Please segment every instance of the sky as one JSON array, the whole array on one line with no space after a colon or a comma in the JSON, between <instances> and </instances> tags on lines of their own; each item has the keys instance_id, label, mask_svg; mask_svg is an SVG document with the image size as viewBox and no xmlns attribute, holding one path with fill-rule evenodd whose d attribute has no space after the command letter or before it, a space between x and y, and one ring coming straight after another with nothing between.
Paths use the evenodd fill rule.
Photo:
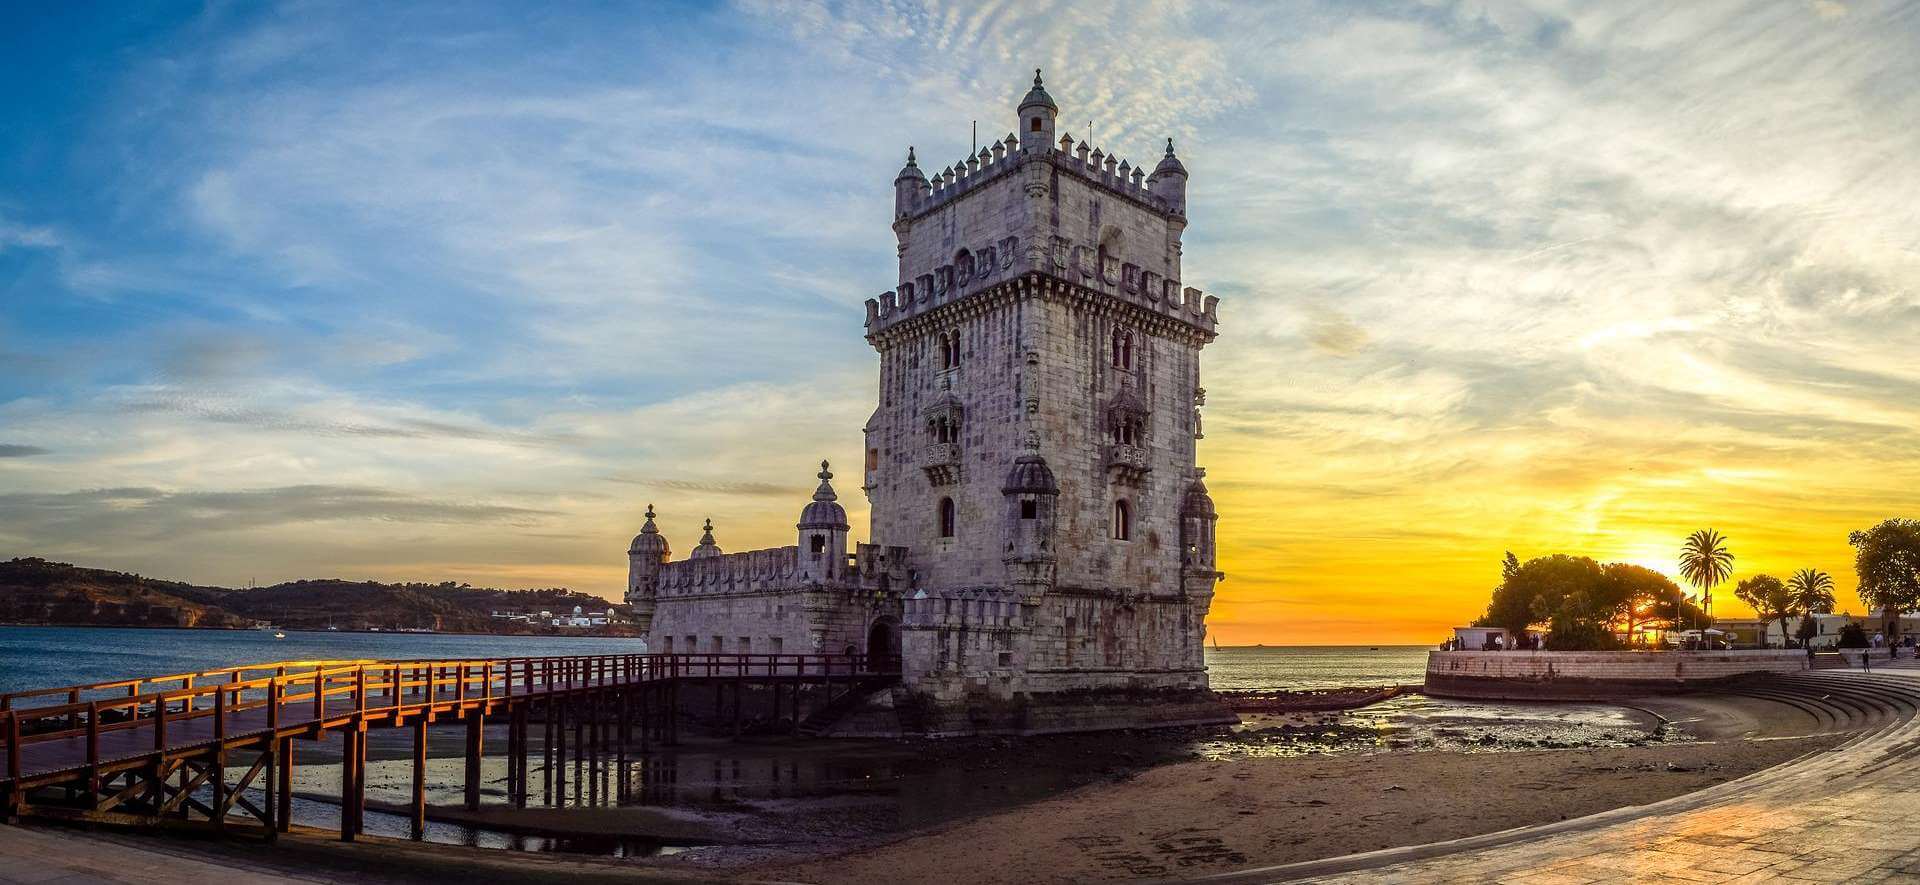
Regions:
<instances>
[{"instance_id":1,"label":"sky","mask_svg":"<svg viewBox=\"0 0 1920 885\"><path fill-rule=\"evenodd\" d=\"M0 552L227 586L326 576L622 592L626 547L650 501L677 551L691 550L706 516L729 551L788 544L820 459L856 466L878 366L862 335L863 301L892 286L891 181L910 143L933 165L1004 129L1039 66L1067 124L1138 160L1172 136L1191 175L1184 280L1220 297L1220 338L1204 352L1208 431L1199 452L1218 505L1222 584L1208 625L1222 644L1435 642L1482 611L1506 551L1637 562L1670 573L1686 533L1711 526L1730 537L1738 577L1819 567L1858 614L1847 532L1920 507L1920 5L1864 2L1355 3L743 2L724 4L11 4L0 23ZM866 505L850 472L839 486L862 539Z\"/></svg>"}]
</instances>

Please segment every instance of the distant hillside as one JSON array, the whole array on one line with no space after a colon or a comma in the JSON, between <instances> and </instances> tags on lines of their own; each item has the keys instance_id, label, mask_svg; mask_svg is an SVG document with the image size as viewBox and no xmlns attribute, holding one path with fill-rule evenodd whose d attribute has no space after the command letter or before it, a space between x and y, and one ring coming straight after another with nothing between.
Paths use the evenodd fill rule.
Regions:
<instances>
[{"instance_id":1,"label":"distant hillside","mask_svg":"<svg viewBox=\"0 0 1920 885\"><path fill-rule=\"evenodd\" d=\"M455 584L390 584L333 579L303 580L249 589L199 586L22 557L0 563L0 623L31 624L240 628L263 622L294 629L426 629L444 632L541 632L543 628L491 618L494 611L571 613L575 606L601 612L609 607L605 599L560 588L536 590L502 590ZM625 632L618 626L595 632Z\"/></svg>"}]
</instances>

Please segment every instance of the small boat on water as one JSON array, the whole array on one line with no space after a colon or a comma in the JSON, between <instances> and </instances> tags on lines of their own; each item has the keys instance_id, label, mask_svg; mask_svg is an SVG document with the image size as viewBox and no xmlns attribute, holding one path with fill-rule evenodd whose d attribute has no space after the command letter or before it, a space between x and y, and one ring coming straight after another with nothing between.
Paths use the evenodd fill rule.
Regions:
<instances>
[{"instance_id":1,"label":"small boat on water","mask_svg":"<svg viewBox=\"0 0 1920 885\"><path fill-rule=\"evenodd\" d=\"M277 640L286 638L286 633L276 630L272 636Z\"/></svg>"}]
</instances>

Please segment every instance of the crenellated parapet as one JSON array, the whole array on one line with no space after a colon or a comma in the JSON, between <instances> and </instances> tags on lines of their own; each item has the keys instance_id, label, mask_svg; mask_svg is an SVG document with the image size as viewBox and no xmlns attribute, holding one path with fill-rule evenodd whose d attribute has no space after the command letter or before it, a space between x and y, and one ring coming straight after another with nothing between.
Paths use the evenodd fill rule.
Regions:
<instances>
[{"instance_id":1,"label":"crenellated parapet","mask_svg":"<svg viewBox=\"0 0 1920 885\"><path fill-rule=\"evenodd\" d=\"M1004 236L993 241L960 248L951 261L937 266L913 280L902 281L897 288L867 302L868 324L870 333L877 320L891 321L908 315L922 314L1012 277L1019 258L1020 239L1016 236Z\"/></svg>"},{"instance_id":2,"label":"crenellated parapet","mask_svg":"<svg viewBox=\"0 0 1920 885\"><path fill-rule=\"evenodd\" d=\"M915 177L915 182L896 190L896 219L913 219L942 207L964 195L980 189L989 183L1015 171L1028 156L1010 133L1005 140L991 143L991 147L982 149L976 154L935 172L929 177Z\"/></svg>"},{"instance_id":3,"label":"crenellated parapet","mask_svg":"<svg viewBox=\"0 0 1920 885\"><path fill-rule=\"evenodd\" d=\"M903 303L894 291L867 302L867 339L877 345L882 339L935 331L950 319L1027 297L1078 298L1097 310L1127 310L1135 321L1151 328L1154 320L1176 323L1209 342L1216 336L1219 298L1128 264L1118 264L1103 275L1096 268L1097 251L1055 236L1049 259L1057 276L1033 273L974 289L969 295Z\"/></svg>"},{"instance_id":4,"label":"crenellated parapet","mask_svg":"<svg viewBox=\"0 0 1920 885\"><path fill-rule=\"evenodd\" d=\"M963 629L986 631L1002 630L1011 631L1024 628L1023 598L1016 589L1005 587L975 587L971 588L951 588L934 591L920 590L907 595L903 600L903 627L910 630Z\"/></svg>"},{"instance_id":5,"label":"crenellated parapet","mask_svg":"<svg viewBox=\"0 0 1920 885\"><path fill-rule=\"evenodd\" d=\"M1184 169L1178 169L1178 190L1166 186L1175 183L1166 168L1149 173L1146 166L1083 143L1076 144L1071 135L1061 136L1059 148L1020 148L1011 134L1004 140L981 149L978 154L934 172L931 176L897 179L895 219L912 222L1019 171L1026 163L1045 163L1100 189L1162 215L1185 216Z\"/></svg>"},{"instance_id":6,"label":"crenellated parapet","mask_svg":"<svg viewBox=\"0 0 1920 885\"><path fill-rule=\"evenodd\" d=\"M665 563L660 568L655 584L659 596L747 593L776 590L793 586L799 574L799 547L789 546L711 556Z\"/></svg>"}]
</instances>

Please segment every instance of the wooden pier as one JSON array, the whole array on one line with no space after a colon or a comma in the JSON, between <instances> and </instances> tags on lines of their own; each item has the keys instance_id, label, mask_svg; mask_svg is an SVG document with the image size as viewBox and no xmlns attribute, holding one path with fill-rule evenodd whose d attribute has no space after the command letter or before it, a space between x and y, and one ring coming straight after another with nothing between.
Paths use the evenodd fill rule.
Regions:
<instances>
[{"instance_id":1,"label":"wooden pier","mask_svg":"<svg viewBox=\"0 0 1920 885\"><path fill-rule=\"evenodd\" d=\"M740 730L742 694L750 687L771 688L774 716L802 720L802 687L825 686L819 707L886 684L897 677L897 662L858 655L710 655L614 655L463 660L286 661L0 695L0 742L5 754L5 777L0 779L0 813L10 822L32 817L127 825L254 829L270 840L289 827L297 743L340 735L340 838L350 841L364 830L367 733L374 728L412 728L412 835L421 839L426 823L427 735L433 724L465 728L464 800L469 811L479 809L487 723L506 725L508 801L524 808L529 792L529 758L537 754L548 773L547 789L563 792L569 739L575 754L646 752L678 742L684 688L709 686L717 714L725 715L721 699L730 693L733 730ZM246 791L257 783L264 797L257 805Z\"/></svg>"}]
</instances>

